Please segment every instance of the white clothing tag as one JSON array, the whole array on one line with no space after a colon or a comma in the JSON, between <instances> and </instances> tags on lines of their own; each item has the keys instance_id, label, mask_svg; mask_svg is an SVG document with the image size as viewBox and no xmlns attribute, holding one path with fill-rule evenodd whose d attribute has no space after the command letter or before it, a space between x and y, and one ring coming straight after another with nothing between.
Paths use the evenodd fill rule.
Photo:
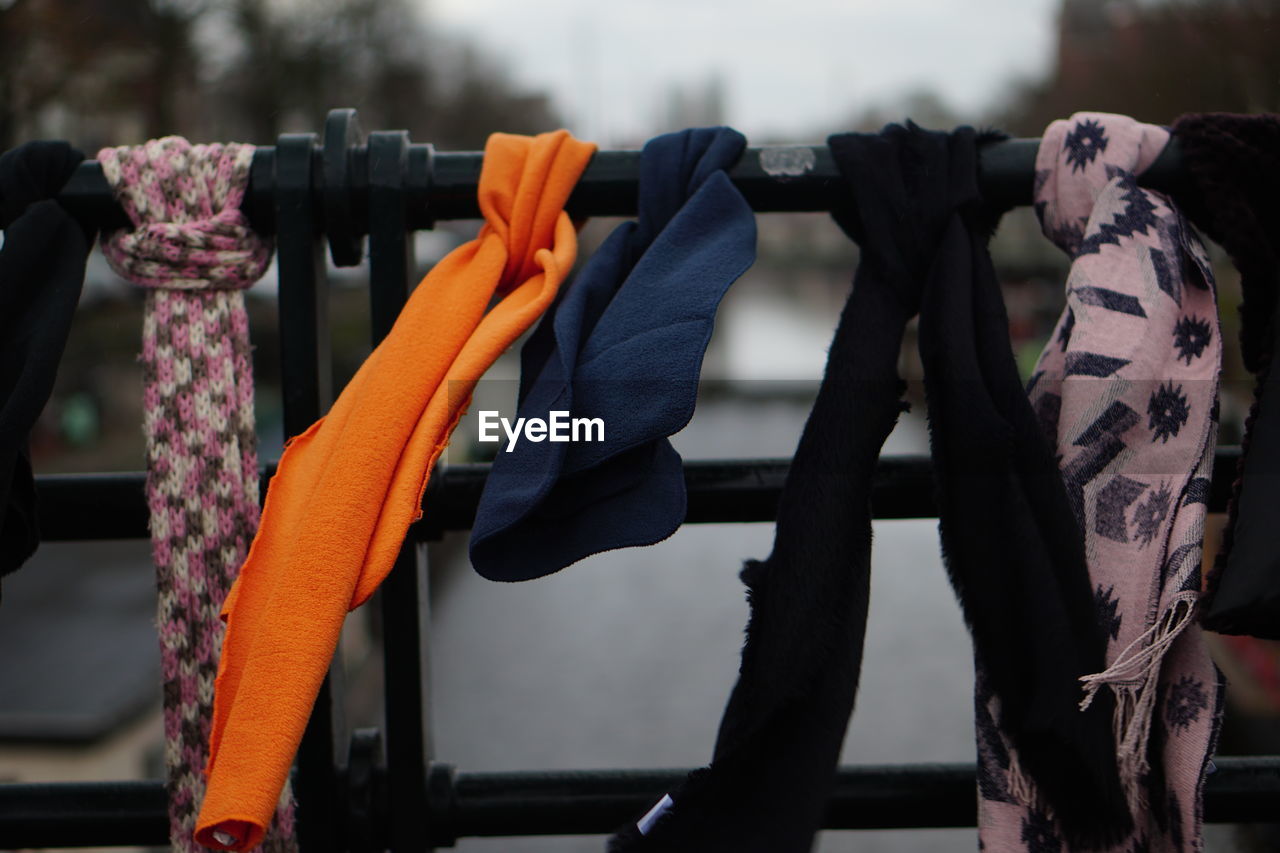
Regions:
<instances>
[{"instance_id":1,"label":"white clothing tag","mask_svg":"<svg viewBox=\"0 0 1280 853\"><path fill-rule=\"evenodd\" d=\"M231 847L237 844L239 839L230 833L220 830L214 830L213 837L218 843L227 847Z\"/></svg>"},{"instance_id":2,"label":"white clothing tag","mask_svg":"<svg viewBox=\"0 0 1280 853\"><path fill-rule=\"evenodd\" d=\"M652 807L637 823L637 828L642 835L647 834L659 817L663 814L673 805L673 801L668 794L664 794L661 800Z\"/></svg>"}]
</instances>

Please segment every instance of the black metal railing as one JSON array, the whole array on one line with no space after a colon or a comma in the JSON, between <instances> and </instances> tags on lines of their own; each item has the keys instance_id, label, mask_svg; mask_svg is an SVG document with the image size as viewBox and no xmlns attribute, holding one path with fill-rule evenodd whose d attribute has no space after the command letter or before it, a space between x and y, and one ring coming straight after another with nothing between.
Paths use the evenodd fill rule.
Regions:
<instances>
[{"instance_id":1,"label":"black metal railing","mask_svg":"<svg viewBox=\"0 0 1280 853\"><path fill-rule=\"evenodd\" d=\"M348 732L342 713L341 666L332 666L306 731L293 774L304 851L433 850L469 836L606 833L633 818L686 775L687 770L467 773L435 760L426 690L429 660L427 567L422 542L471 526L488 465L442 465L433 473L424 501L429 510L412 531L379 598L384 634L384 727ZM322 134L287 134L256 152L244 208L254 227L277 237L284 432L298 435L326 410L332 398L325 246L338 267L359 264L368 238L372 342L385 336L405 301L414 267L412 233L439 220L478 217L476 194L482 154L437 152L399 132L361 133L353 110L334 110ZM0 848L161 845L168 839L163 783L152 781L0 785ZM843 768L827 813L827 828L901 828L975 825L974 765L929 765ZM37 480L46 540L146 538L147 522L143 473L42 476ZM824 211L836 202L842 185L826 146L749 149L729 174L756 211ZM755 460L686 462L689 523L772 521L788 461ZM1280 757L1220 759L1207 784L1205 812L1208 821L1273 821L1280 805ZM635 214L639 152L599 151L567 205L574 216ZM871 501L875 518L905 518L937 515L927 457L882 457ZM987 197L1000 204L1029 204L1038 139L1019 139L988 146L981 154L981 182ZM95 161L82 163L60 198L69 211L103 228L128 225ZM1177 190L1181 174L1177 148L1171 146L1140 180L1156 189ZM1239 451L1219 449L1209 508L1220 511L1226 503Z\"/></svg>"}]
</instances>

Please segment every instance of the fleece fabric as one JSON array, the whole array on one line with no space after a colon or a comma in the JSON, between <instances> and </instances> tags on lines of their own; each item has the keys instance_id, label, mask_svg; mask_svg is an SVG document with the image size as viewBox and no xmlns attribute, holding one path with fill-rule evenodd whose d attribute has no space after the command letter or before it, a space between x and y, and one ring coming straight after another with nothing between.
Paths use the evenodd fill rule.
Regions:
<instances>
[{"instance_id":1,"label":"fleece fabric","mask_svg":"<svg viewBox=\"0 0 1280 853\"><path fill-rule=\"evenodd\" d=\"M1126 818L1115 768L1108 713L1079 715L1077 678L1101 664L1079 534L1049 448L1041 435L1014 366L1001 297L985 246L992 218L983 206L977 184L978 133L967 127L948 134L892 125L881 133L836 135L828 142L852 198L836 219L862 249L862 258L830 352L824 378L783 489L772 556L743 569L752 608L739 679L728 702L710 767L695 771L652 825L627 827L612 840L612 850L805 852L820 827L857 685L867 609L871 533L870 498L876 459L903 406L897 365L906 323L918 313L945 550L980 652L990 659L1008 704L1001 721L1036 757L1027 767L1082 825L1081 834L1105 831Z\"/></svg>"},{"instance_id":2,"label":"fleece fabric","mask_svg":"<svg viewBox=\"0 0 1280 853\"><path fill-rule=\"evenodd\" d=\"M237 143L193 145L182 137L170 136L141 145L104 149L97 154L105 177L134 227L103 234L102 253L120 277L146 289L142 341L144 429L147 455L146 490L157 585L157 622L161 651L170 848L177 853L200 853L192 836L204 788L203 773L213 712L213 689L224 626L218 614L257 528L259 484L249 326L243 291L261 278L272 258L271 241L254 233L240 209L255 148ZM263 853L295 852L292 794L285 786L274 823L260 847Z\"/></svg>"},{"instance_id":3,"label":"fleece fabric","mask_svg":"<svg viewBox=\"0 0 1280 853\"><path fill-rule=\"evenodd\" d=\"M726 290L755 260L755 214L725 174L745 149L746 139L731 128L686 130L654 138L643 148L640 165L638 221L622 224L610 235L547 314L523 348L518 417L548 419L553 411L601 421L603 441L521 442L497 453L479 503L470 546L472 565L486 578L510 582L544 576L598 551L655 543L671 535L685 518L686 500L682 461L667 437L686 426L695 409L700 369L718 305Z\"/></svg>"},{"instance_id":4,"label":"fleece fabric","mask_svg":"<svg viewBox=\"0 0 1280 853\"><path fill-rule=\"evenodd\" d=\"M1227 250L1241 275L1240 340L1245 366L1257 376L1254 402L1246 424L1242 455L1229 508L1229 521L1210 581L1202 621L1206 629L1280 640L1280 559L1274 534L1280 521L1280 348L1276 347L1280 283L1280 145L1280 115L1184 114L1171 128L1180 145L1190 186L1177 199L1188 218Z\"/></svg>"},{"instance_id":5,"label":"fleece fabric","mask_svg":"<svg viewBox=\"0 0 1280 853\"><path fill-rule=\"evenodd\" d=\"M29 142L0 156L0 227L5 233L0 254L0 513L0 577L17 569L34 553L40 541L34 481L28 447L28 436L50 396L82 286L91 238L55 199L84 156L66 142Z\"/></svg>"},{"instance_id":6,"label":"fleece fabric","mask_svg":"<svg viewBox=\"0 0 1280 853\"><path fill-rule=\"evenodd\" d=\"M1221 347L1212 274L1202 245L1166 196L1139 187L1136 177L1155 160L1168 142L1168 131L1121 116L1083 112L1046 128L1037 157L1035 203L1045 233L1072 258L1066 309L1029 382L1029 396L1055 448L1072 507L1084 530L1094 616L1106 644L1106 668L1083 679L1085 708L1091 710L1104 695L1113 696L1118 767L1133 822L1132 831L1103 848L1116 852L1201 850L1201 791L1221 707L1220 682L1195 621L1200 593L1203 523L1215 437ZM979 749L980 837L988 850L1092 849L1071 840L1056 802L1018 800L1002 764L1017 759L1021 748L990 732Z\"/></svg>"},{"instance_id":7,"label":"fleece fabric","mask_svg":"<svg viewBox=\"0 0 1280 853\"><path fill-rule=\"evenodd\" d=\"M390 333L364 363L326 415L289 443L269 487L259 531L223 610L227 628L218 675L205 800L197 823L196 840L208 847L248 851L260 841L287 775L321 682L335 650L346 612L364 602L389 572L410 524L422 515L421 500L431 470L463 412L476 382L492 362L549 307L577 252L576 230L563 207L596 148L559 131L534 137L494 134L487 143L478 194L485 222L478 236L441 260L415 289Z\"/></svg>"}]
</instances>

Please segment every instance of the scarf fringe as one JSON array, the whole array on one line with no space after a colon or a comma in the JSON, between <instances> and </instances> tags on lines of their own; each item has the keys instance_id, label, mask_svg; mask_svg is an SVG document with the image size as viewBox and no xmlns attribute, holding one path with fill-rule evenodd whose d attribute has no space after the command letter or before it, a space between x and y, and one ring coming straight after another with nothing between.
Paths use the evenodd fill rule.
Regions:
<instances>
[{"instance_id":1,"label":"scarf fringe","mask_svg":"<svg viewBox=\"0 0 1280 853\"><path fill-rule=\"evenodd\" d=\"M1034 781L1021 766L1017 752L1011 750L1009 754L1009 765L1006 773L1007 789L1010 795L1022 806L1033 811L1038 812L1051 820L1055 819L1052 807L1044 801Z\"/></svg>"},{"instance_id":2,"label":"scarf fringe","mask_svg":"<svg viewBox=\"0 0 1280 853\"><path fill-rule=\"evenodd\" d=\"M1081 677L1084 694L1079 706L1082 711L1088 708L1103 685L1110 687L1116 699L1113 727L1117 749L1118 768L1130 809L1135 813L1147 809L1146 798L1139 781L1149 769L1147 757L1149 737L1159 685L1159 672L1165 655L1175 640L1195 619L1199 594L1193 591L1177 593L1152 626L1123 649L1106 671Z\"/></svg>"}]
</instances>

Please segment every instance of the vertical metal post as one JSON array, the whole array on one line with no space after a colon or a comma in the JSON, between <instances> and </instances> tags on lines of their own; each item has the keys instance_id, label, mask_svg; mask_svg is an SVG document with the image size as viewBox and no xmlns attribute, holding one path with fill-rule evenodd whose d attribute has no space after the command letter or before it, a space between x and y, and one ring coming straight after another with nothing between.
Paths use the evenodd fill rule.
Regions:
<instances>
[{"instance_id":1,"label":"vertical metal post","mask_svg":"<svg viewBox=\"0 0 1280 853\"><path fill-rule=\"evenodd\" d=\"M385 731L389 817L387 837L390 850L400 853L430 849L427 819L427 771L432 752L429 703L428 602L428 575L424 546L408 539L380 593L383 635ZM391 329L407 299L410 279L415 273L413 234L407 220L406 179L409 162L409 137L406 131L372 132L368 139L370 296L373 345L377 346Z\"/></svg>"},{"instance_id":2,"label":"vertical metal post","mask_svg":"<svg viewBox=\"0 0 1280 853\"><path fill-rule=\"evenodd\" d=\"M275 209L279 279L279 316L282 356L283 420L286 437L298 436L325 412L332 400L332 376L328 317L327 278L318 223L318 198L313 184L316 138L314 134L284 134L278 140L275 155ZM298 832L302 849L308 853L344 850L344 813L339 792L337 757L345 754L340 655L339 651L317 698L298 753L294 789L298 802Z\"/></svg>"}]
</instances>

